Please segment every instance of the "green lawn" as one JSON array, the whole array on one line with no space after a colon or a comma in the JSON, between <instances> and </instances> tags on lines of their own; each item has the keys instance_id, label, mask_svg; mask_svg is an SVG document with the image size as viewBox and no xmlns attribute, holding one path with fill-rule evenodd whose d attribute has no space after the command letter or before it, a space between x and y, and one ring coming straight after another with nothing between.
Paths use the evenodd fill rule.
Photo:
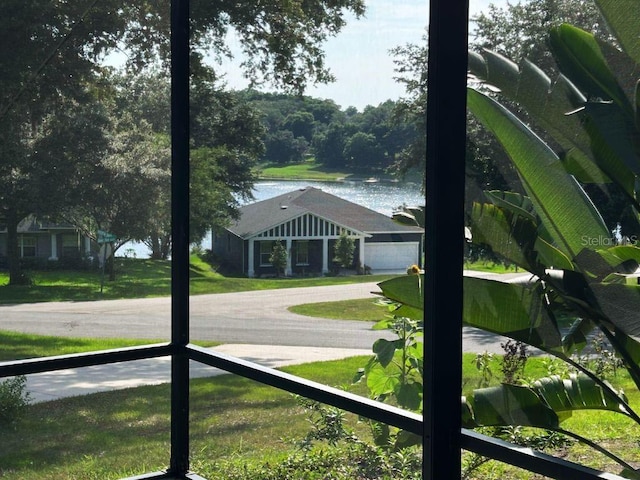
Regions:
<instances>
[{"instance_id":1,"label":"green lawn","mask_svg":"<svg viewBox=\"0 0 640 480\"><path fill-rule=\"evenodd\" d=\"M480 260L475 262L464 262L463 268L467 270L471 270L487 272L496 273L512 273L517 272L516 267L512 265L505 266L504 264L500 263L496 263L492 261L486 260Z\"/></svg>"},{"instance_id":2,"label":"green lawn","mask_svg":"<svg viewBox=\"0 0 640 480\"><path fill-rule=\"evenodd\" d=\"M103 275L98 271L39 271L31 273L35 284L31 286L9 286L7 272L0 272L0 304L57 301L82 301L106 299L137 298L165 296L170 295L171 276L171 262L158 260L117 258L115 263L116 281L105 280L103 292L99 292ZM191 256L190 289L191 294L225 293L230 292L341 284L368 282L378 282L391 277L386 275L292 278L277 278L265 279L225 276L217 272L209 265L196 256Z\"/></svg>"},{"instance_id":3,"label":"green lawn","mask_svg":"<svg viewBox=\"0 0 640 480\"><path fill-rule=\"evenodd\" d=\"M117 478L164 469L168 458L170 391L167 385L122 390L31 405L25 419L14 429L2 429L0 440L0 478L69 479L87 480ZM192 467L207 478L239 479L243 476L224 476L226 471L242 472L245 466L282 462L297 450L294 445L309 429L308 417L291 395L232 375L191 381ZM66 299L125 298L168 294L170 267L168 263L145 260L119 259L117 281L107 284L103 298L95 294L97 273L46 272L37 274L35 287L0 287L0 302ZM149 341L113 339L99 340L61 338L0 332L0 361L37 356L47 356L143 344ZM574 415L562 425L605 445L625 458L640 464L636 439L640 437L640 428L624 417L607 412L593 411ZM358 281L382 281L380 277L365 276L310 279L266 279L224 278L198 259L193 260L191 279L192 292L204 293ZM367 362L367 356L358 358L296 366L285 369L297 375L366 394L365 385L350 385L355 372ZM385 314L384 308L374 305L373 298L352 301L302 305L291 309L297 313L328 318L377 321ZM614 471L609 460L578 443L555 452L565 458ZM533 475L490 461L480 469L476 478L535 479ZM463 394L481 385L482 377L475 364L476 355L465 353L463 361ZM623 388L632 406L640 404L639 392L624 371L611 381L618 388ZM549 374L549 359L533 358L527 362L526 378L538 378ZM349 422L364 439L369 435L367 426L348 414ZM490 360L493 383L500 377L498 358Z\"/></svg>"},{"instance_id":4,"label":"green lawn","mask_svg":"<svg viewBox=\"0 0 640 480\"><path fill-rule=\"evenodd\" d=\"M35 480L78 479L114 479L166 468L169 457L168 446L169 434L170 390L168 385L121 390L36 404L29 407L29 413L14 430L3 431L0 440L0 478L17 478ZM301 439L309 428L304 411L290 394L231 375L192 380L190 396L192 464L198 472L215 470L217 461L242 458L251 461L279 458L294 448L292 441ZM331 385L348 385L356 370L365 363L366 358L361 357L335 362L323 362L292 367L285 370L300 376ZM219 476L207 475L212 479Z\"/></svg>"},{"instance_id":5,"label":"green lawn","mask_svg":"<svg viewBox=\"0 0 640 480\"><path fill-rule=\"evenodd\" d=\"M88 338L59 337L29 334L0 330L0 362L30 358L71 354L119 348L149 344L166 342L166 340L146 340L119 338L98 338L94 339ZM207 341L195 341L199 346L208 347L217 345L220 343Z\"/></svg>"},{"instance_id":6,"label":"green lawn","mask_svg":"<svg viewBox=\"0 0 640 480\"><path fill-rule=\"evenodd\" d=\"M355 320L376 322L382 320L389 311L384 307L376 304L373 298L361 299L328 302L321 302L291 306L288 310L294 313L311 317L345 320Z\"/></svg>"},{"instance_id":7,"label":"green lawn","mask_svg":"<svg viewBox=\"0 0 640 480\"><path fill-rule=\"evenodd\" d=\"M35 480L59 480L72 478L79 480L112 479L164 469L168 460L170 390L168 384L115 391L30 405L28 415L14 429L4 429L0 441L0 478L27 478ZM310 429L306 413L291 395L232 375L191 381L191 462L193 470L208 478L228 478L223 471L243 471L243 465L276 464L297 451L296 444ZM637 427L619 415L591 412L586 416L575 416L566 422L576 431L590 436L638 459L636 439L640 433ZM363 385L352 386L350 382L356 370L365 364L367 357L287 367L286 371L333 386L344 386L357 393L366 394ZM491 461L475 478L532 479L537 477ZM580 460L596 467L606 467L610 462L579 445L574 445L559 452L568 459ZM480 374L475 365L475 355L465 354L463 380L465 391L481 384ZM548 369L545 358L529 359L525 375L530 378L544 375ZM639 398L628 377L619 373L614 383L628 392L631 403L637 405ZM369 439L369 429L352 415L347 415L348 421L361 438ZM492 368L497 379L500 367L494 358Z\"/></svg>"},{"instance_id":8,"label":"green lawn","mask_svg":"<svg viewBox=\"0 0 640 480\"><path fill-rule=\"evenodd\" d=\"M260 179L275 180L300 180L323 181L337 181L347 179L362 179L374 176L378 178L391 179L391 176L382 172L370 172L354 171L342 168L338 169L323 166L323 164L317 163L313 158L301 163L285 165L269 164L261 165L257 172Z\"/></svg>"}]
</instances>

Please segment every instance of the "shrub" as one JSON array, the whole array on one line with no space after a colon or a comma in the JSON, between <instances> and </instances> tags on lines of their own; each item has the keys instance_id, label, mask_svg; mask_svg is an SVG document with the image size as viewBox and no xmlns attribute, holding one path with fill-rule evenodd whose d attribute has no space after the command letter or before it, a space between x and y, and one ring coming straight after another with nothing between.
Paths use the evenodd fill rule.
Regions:
<instances>
[{"instance_id":1,"label":"shrub","mask_svg":"<svg viewBox=\"0 0 640 480\"><path fill-rule=\"evenodd\" d=\"M30 394L26 390L26 376L17 376L0 382L0 429L8 427L13 427L25 414L30 401Z\"/></svg>"},{"instance_id":2,"label":"shrub","mask_svg":"<svg viewBox=\"0 0 640 480\"><path fill-rule=\"evenodd\" d=\"M236 459L207 466L199 466L198 470L213 478L219 478L227 480L242 480L246 479L273 480L289 479L304 480L417 480L421 479L422 454L420 448L413 448L398 453L372 445L360 439L344 423L344 413L339 409L297 396L299 404L308 411L311 430L299 444L299 449L289 453L284 458L263 462L249 463L242 459Z\"/></svg>"}]
</instances>

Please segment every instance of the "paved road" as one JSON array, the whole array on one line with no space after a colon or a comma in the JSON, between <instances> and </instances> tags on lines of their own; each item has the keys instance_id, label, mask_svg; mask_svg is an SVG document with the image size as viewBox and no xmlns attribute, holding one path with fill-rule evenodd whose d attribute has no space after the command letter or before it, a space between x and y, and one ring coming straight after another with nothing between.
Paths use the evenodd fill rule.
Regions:
<instances>
[{"instance_id":1,"label":"paved road","mask_svg":"<svg viewBox=\"0 0 640 480\"><path fill-rule=\"evenodd\" d=\"M369 323L358 321L341 321L310 318L288 312L287 307L297 304L371 297L380 290L375 283L243 292L193 296L190 300L190 335L192 340L208 340L232 343L350 348L368 348L385 332L371 331ZM57 302L0 306L0 329L39 334L82 337L125 337L163 340L170 338L170 298L143 299L82 302ZM465 349L469 351L497 350L495 338L482 332L466 329L465 334ZM496 278L513 278L513 274ZM482 274L491 278L496 275Z\"/></svg>"},{"instance_id":2,"label":"paved road","mask_svg":"<svg viewBox=\"0 0 640 480\"><path fill-rule=\"evenodd\" d=\"M368 322L316 319L292 314L286 309L291 305L324 301L373 297L379 289L375 283L195 296L190 299L191 338L221 341L226 343L214 349L270 367L370 354L372 342L384 335L391 337L388 332L372 331ZM157 339L168 339L170 330L170 298L85 302L62 302L0 306L0 329L39 334L82 337L123 337ZM67 396L168 382L170 374L170 358L158 358L139 361L29 375L27 387L33 401L45 401ZM464 351L481 352L486 351L501 352L499 338L481 331L465 328L463 336ZM224 372L191 362L191 377L210 376ZM506 280L514 276L498 277Z\"/></svg>"},{"instance_id":3,"label":"paved road","mask_svg":"<svg viewBox=\"0 0 640 480\"><path fill-rule=\"evenodd\" d=\"M358 321L340 321L311 318L290 313L286 308L290 305L323 301L373 297L372 291L380 291L375 283L246 292L193 296L190 300L190 335L192 340L211 340L225 342L258 344L356 348L370 347L373 341L380 337L380 333L371 331L369 323ZM170 298L152 298L146 299L98 301L90 302L59 302L5 306L0 307L0 329L10 330L28 333L83 337L119 337L142 338L163 340L170 338Z\"/></svg>"}]
</instances>

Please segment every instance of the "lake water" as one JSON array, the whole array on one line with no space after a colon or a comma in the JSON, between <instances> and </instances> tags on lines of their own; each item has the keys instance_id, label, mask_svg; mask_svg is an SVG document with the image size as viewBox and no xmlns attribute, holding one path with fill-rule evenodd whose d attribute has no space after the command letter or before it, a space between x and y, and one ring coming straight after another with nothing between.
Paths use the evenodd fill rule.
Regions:
<instances>
[{"instance_id":1,"label":"lake water","mask_svg":"<svg viewBox=\"0 0 640 480\"><path fill-rule=\"evenodd\" d=\"M260 181L255 183L254 193L255 201L259 201L310 186L318 188L324 191L389 216L399 207L403 205L412 206L424 205L425 201L419 183L405 182L386 182L382 181L369 183L360 181L323 182L311 181ZM123 245L116 254L120 256L134 252L137 258L148 258L148 250L145 245L133 243ZM209 235L202 243L202 247L206 249L211 248L211 239Z\"/></svg>"}]
</instances>

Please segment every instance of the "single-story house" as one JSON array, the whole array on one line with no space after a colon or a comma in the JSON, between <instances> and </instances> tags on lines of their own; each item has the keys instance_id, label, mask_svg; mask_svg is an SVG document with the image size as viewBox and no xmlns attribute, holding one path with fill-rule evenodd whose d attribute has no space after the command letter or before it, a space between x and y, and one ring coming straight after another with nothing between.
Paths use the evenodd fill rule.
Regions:
<instances>
[{"instance_id":1,"label":"single-story house","mask_svg":"<svg viewBox=\"0 0 640 480\"><path fill-rule=\"evenodd\" d=\"M214 232L212 236L212 249L215 254L250 277L275 274L275 270L269 260L275 241L280 241L287 246L288 258L285 275L329 272L333 262L335 243L343 232L355 240L355 248L353 268L360 267L378 271L404 270L414 264L421 265L421 256L423 241L423 229L416 226L404 226L393 221L390 217L325 192L315 187L305 188L241 207L239 220L223 231Z\"/></svg>"},{"instance_id":2,"label":"single-story house","mask_svg":"<svg viewBox=\"0 0 640 480\"><path fill-rule=\"evenodd\" d=\"M62 257L76 257L87 256L91 254L91 242L89 238L81 234L77 228L69 224L57 223L39 219L34 216L28 216L18 224L18 246L20 258L43 258L53 260L57 260ZM7 231L6 226L0 225L0 264L2 259L6 259L7 253Z\"/></svg>"}]
</instances>

